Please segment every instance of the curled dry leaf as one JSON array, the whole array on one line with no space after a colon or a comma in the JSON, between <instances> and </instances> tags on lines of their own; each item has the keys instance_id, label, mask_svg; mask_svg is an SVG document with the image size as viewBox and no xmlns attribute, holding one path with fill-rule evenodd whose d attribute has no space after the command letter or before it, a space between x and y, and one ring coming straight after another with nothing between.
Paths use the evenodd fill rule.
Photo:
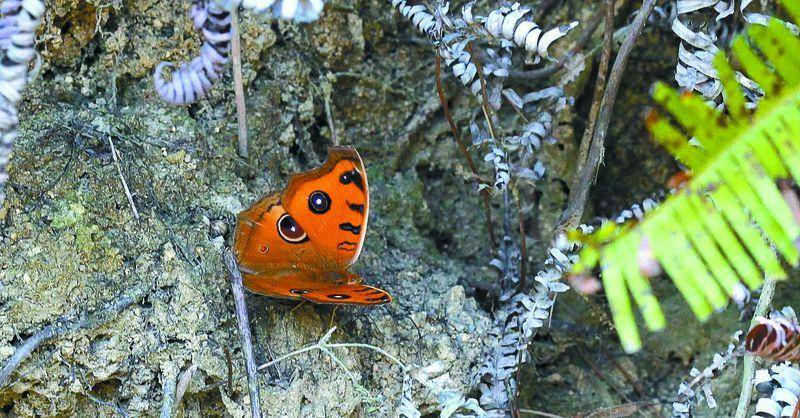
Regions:
<instances>
[{"instance_id":1,"label":"curled dry leaf","mask_svg":"<svg viewBox=\"0 0 800 418\"><path fill-rule=\"evenodd\" d=\"M797 361L800 357L800 327L795 320L788 319L783 317L776 318L757 318L758 324L749 331L746 337L745 346L747 351L756 355L767 358L783 361Z\"/></svg>"}]
</instances>

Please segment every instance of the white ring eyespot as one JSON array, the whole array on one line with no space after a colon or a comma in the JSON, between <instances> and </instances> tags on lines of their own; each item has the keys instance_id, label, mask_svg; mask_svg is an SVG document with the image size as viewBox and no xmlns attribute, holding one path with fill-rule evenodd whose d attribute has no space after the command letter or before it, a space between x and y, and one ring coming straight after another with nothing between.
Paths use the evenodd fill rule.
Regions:
<instances>
[{"instance_id":1,"label":"white ring eyespot","mask_svg":"<svg viewBox=\"0 0 800 418\"><path fill-rule=\"evenodd\" d=\"M326 212L330 209L331 204L331 200L328 194L323 191L318 190L313 192L309 195L308 202L309 209L316 214L322 214Z\"/></svg>"},{"instance_id":2,"label":"white ring eyespot","mask_svg":"<svg viewBox=\"0 0 800 418\"><path fill-rule=\"evenodd\" d=\"M304 230L303 230L289 214L284 214L278 219L277 226L278 232L281 238L290 243L300 243L306 241L308 237Z\"/></svg>"}]
</instances>

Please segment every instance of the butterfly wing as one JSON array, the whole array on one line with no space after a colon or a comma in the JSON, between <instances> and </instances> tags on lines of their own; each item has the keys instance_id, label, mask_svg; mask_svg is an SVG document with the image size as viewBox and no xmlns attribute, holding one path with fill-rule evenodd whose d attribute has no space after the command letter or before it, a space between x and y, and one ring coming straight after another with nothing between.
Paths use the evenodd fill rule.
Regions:
<instances>
[{"instance_id":1,"label":"butterfly wing","mask_svg":"<svg viewBox=\"0 0 800 418\"><path fill-rule=\"evenodd\" d=\"M244 277L244 285L253 292L273 297L308 300L316 303L334 304L378 305L388 303L393 299L388 293L375 287L360 284L362 278L346 271L357 259L363 245L369 206L368 188L363 163L353 147L331 147L326 163L318 169L292 177L285 192L266 196L238 215L234 244L235 253Z\"/></svg>"},{"instance_id":2,"label":"butterfly wing","mask_svg":"<svg viewBox=\"0 0 800 418\"><path fill-rule=\"evenodd\" d=\"M340 281L332 278L326 278L329 280L320 280L319 273L303 271L296 271L280 275L244 275L244 285L253 292L273 297L307 300L319 304L375 305L386 304L392 302L392 297L386 292L380 289L355 282ZM348 279L346 276L339 279Z\"/></svg>"},{"instance_id":3,"label":"butterfly wing","mask_svg":"<svg viewBox=\"0 0 800 418\"><path fill-rule=\"evenodd\" d=\"M292 225L292 219L280 203L280 194L272 194L261 199L252 206L238 215L234 241L234 251L243 274L264 274L268 273L278 275L297 270L317 270L316 266L322 263L315 248L310 243L307 235L296 225ZM292 226L296 227L293 231Z\"/></svg>"},{"instance_id":4,"label":"butterfly wing","mask_svg":"<svg viewBox=\"0 0 800 418\"><path fill-rule=\"evenodd\" d=\"M344 271L354 263L360 254L366 233L369 208L369 196L366 172L362 160L355 148L349 147L329 147L327 161L317 169L293 176L282 196L281 201L287 211L307 233L311 243L316 249L322 259L331 263L325 267L331 270Z\"/></svg>"},{"instance_id":5,"label":"butterfly wing","mask_svg":"<svg viewBox=\"0 0 800 418\"><path fill-rule=\"evenodd\" d=\"M391 303L392 299L390 294L383 290L375 287L361 284L344 284L320 289L304 294L300 298L319 304L342 304L365 305L379 305Z\"/></svg>"}]
</instances>

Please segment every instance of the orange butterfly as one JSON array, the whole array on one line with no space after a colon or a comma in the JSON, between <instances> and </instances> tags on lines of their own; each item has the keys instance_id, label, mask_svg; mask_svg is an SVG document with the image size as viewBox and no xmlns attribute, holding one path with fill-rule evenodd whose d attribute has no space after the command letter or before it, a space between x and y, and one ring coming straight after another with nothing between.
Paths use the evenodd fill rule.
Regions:
<instances>
[{"instance_id":1,"label":"orange butterfly","mask_svg":"<svg viewBox=\"0 0 800 418\"><path fill-rule=\"evenodd\" d=\"M286 189L266 196L238 215L234 246L236 257L243 274L244 284L250 291L272 297L301 299L323 304L381 305L391 302L391 296L381 289L361 284L362 278L348 271L358 258L365 238L369 208L369 194L366 173L361 157L353 147L329 147L327 161L317 169L292 176Z\"/></svg>"}]
</instances>

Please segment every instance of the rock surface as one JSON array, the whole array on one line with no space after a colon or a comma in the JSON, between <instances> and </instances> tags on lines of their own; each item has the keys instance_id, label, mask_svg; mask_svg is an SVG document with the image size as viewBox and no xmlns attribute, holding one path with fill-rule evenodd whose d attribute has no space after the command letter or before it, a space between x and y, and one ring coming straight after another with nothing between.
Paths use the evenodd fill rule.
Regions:
<instances>
[{"instance_id":1,"label":"rock surface","mask_svg":"<svg viewBox=\"0 0 800 418\"><path fill-rule=\"evenodd\" d=\"M171 107L158 99L152 86L152 72L157 62L188 60L200 44L187 16L188 1L50 0L39 45L45 65L21 105L21 136L12 159L7 201L0 211L0 361L4 361L23 340L50 323L97 310L124 294L141 293L146 295L103 326L69 333L41 346L12 376L12 384L0 391L0 410L19 416L159 415L165 384L196 365L179 410L186 416L246 416L249 400L230 290L220 253L230 243L235 215L263 194L283 187L290 174L319 165L332 138L325 111L328 103L342 143L357 146L367 166L373 205L365 249L354 270L393 294L395 303L375 309L333 308L248 296L258 363L313 344L335 325L332 342L365 343L384 350L414 370L437 363L443 369L437 382L458 393L476 396L475 376L483 360L497 292L480 202L435 96L433 52L385 1L347 0L329 3L321 20L306 27L245 14L241 22L250 143L249 159L235 155L236 121L231 77L227 76L204 101L189 107ZM280 362L261 375L261 403L270 416L390 416L400 400L403 371L390 359L367 348L333 349L336 360L317 350ZM598 296L589 301L573 295L557 303L555 327L533 342L534 365L522 374L521 406L567 414L624 402L574 351L583 349L591 358L606 350L620 352ZM655 75L634 69L646 61L667 81L675 51L662 48L631 60L636 82L625 83L606 162L592 202L606 214L646 197L669 173L661 167L669 159L646 142L639 112ZM649 351L620 362L643 382L646 394L635 394L610 364L601 366L633 399L669 399L701 349L705 360L738 326L735 311L722 314L717 330L702 330L676 295L663 301L684 328L683 334L651 339ZM563 115L556 132L559 142L543 149L551 171L530 199L533 216L528 225L532 265L540 259L565 200L574 156L592 91L584 81L572 94L578 99L575 111ZM464 129L480 109L475 99L446 79L456 118ZM568 1L551 11L548 19L557 23L592 15L584 2ZM423 412L435 412L436 394L416 384L413 393ZM646 40L645 45L678 45L667 33ZM228 378L227 352L232 360L233 385L215 385ZM123 190L123 178L130 189L138 219ZM119 153L118 162L111 155L111 142ZM609 197L623 188L630 194ZM660 360L658 370L643 372ZM585 325L589 334L574 334Z\"/></svg>"}]
</instances>

